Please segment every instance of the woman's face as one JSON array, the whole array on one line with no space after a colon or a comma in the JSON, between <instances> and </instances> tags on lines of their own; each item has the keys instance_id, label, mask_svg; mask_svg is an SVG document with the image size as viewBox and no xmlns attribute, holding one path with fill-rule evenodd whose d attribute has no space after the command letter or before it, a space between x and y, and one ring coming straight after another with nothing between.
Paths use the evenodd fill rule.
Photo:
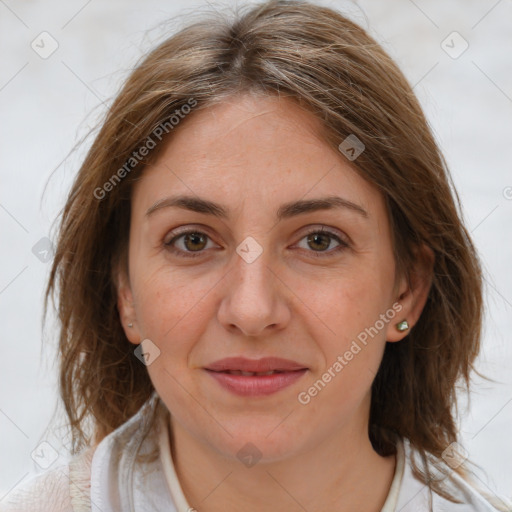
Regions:
<instances>
[{"instance_id":1,"label":"woman's face","mask_svg":"<svg viewBox=\"0 0 512 512\"><path fill-rule=\"evenodd\" d=\"M331 436L367 436L371 384L377 372L387 340L396 341L407 334L397 332L396 323L408 317L407 301L397 302L407 288L401 280L394 290L395 269L388 220L382 194L357 175L343 155L329 148L313 134L320 129L317 120L285 99L239 96L205 111L194 113L179 126L156 164L145 170L133 193L129 249L129 280L119 287L120 309L128 338L149 353L147 369L155 388L171 412L174 424L225 457L241 457L251 442L265 460L277 460L311 449ZM338 203L328 208L319 201L338 197ZM170 205L178 196L186 196L189 200ZM264 376L253 372L287 370ZM283 358L289 363L270 361L263 358ZM237 361L221 362L226 358L244 358Z\"/></svg>"}]
</instances>

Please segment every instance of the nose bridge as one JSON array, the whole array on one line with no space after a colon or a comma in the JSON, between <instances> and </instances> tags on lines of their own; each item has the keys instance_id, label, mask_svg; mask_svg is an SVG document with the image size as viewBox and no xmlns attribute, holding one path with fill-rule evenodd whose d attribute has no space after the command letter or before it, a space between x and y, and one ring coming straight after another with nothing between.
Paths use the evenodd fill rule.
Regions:
<instances>
[{"instance_id":1,"label":"nose bridge","mask_svg":"<svg viewBox=\"0 0 512 512\"><path fill-rule=\"evenodd\" d=\"M249 236L240 243L236 250L236 255L234 265L234 280L236 288L241 288L243 294L272 294L274 274L270 269L270 250L263 236L258 237L260 241L259 242L253 237ZM263 300L262 296L259 300Z\"/></svg>"},{"instance_id":2,"label":"nose bridge","mask_svg":"<svg viewBox=\"0 0 512 512\"><path fill-rule=\"evenodd\" d=\"M262 235L259 243L254 239L245 239L237 248L231 271L226 277L228 278L221 306L219 312L219 319L226 327L235 325L247 335L259 335L267 326L281 324L284 318L280 318L285 310L278 304L279 300L275 272L270 268L271 251L266 245L269 239L264 243Z\"/></svg>"}]
</instances>

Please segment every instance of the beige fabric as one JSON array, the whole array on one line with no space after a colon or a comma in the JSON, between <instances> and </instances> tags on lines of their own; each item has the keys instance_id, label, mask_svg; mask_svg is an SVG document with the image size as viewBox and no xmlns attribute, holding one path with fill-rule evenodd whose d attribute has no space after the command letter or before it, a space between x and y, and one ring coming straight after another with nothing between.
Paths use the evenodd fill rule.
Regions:
<instances>
[{"instance_id":1,"label":"beige fabric","mask_svg":"<svg viewBox=\"0 0 512 512\"><path fill-rule=\"evenodd\" d=\"M51 503L51 512L73 512L69 489L69 465L62 465L35 476L20 484L4 498L0 505L0 512L49 512Z\"/></svg>"},{"instance_id":2,"label":"beige fabric","mask_svg":"<svg viewBox=\"0 0 512 512\"><path fill-rule=\"evenodd\" d=\"M20 483L15 489L8 494L0 504L0 512L50 512L91 512L90 493L90 484L91 464L94 448L90 448L71 458L68 464L63 464L48 470L42 474L34 475L25 482Z\"/></svg>"},{"instance_id":3,"label":"beige fabric","mask_svg":"<svg viewBox=\"0 0 512 512\"><path fill-rule=\"evenodd\" d=\"M94 448L89 448L74 458L70 461L69 478L69 488L70 496L73 512L90 512L91 508L90 494L91 478L91 463L94 452Z\"/></svg>"}]
</instances>

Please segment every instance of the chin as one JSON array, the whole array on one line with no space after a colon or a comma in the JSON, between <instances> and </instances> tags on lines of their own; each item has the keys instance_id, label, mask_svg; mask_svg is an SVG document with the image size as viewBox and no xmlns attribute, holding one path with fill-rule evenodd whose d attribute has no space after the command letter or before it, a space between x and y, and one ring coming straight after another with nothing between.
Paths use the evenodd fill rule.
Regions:
<instances>
[{"instance_id":1,"label":"chin","mask_svg":"<svg viewBox=\"0 0 512 512\"><path fill-rule=\"evenodd\" d=\"M253 464L258 463L270 463L282 461L293 455L303 447L304 443L304 435L293 436L282 425L276 428L279 422L273 422L270 428L268 422L259 423L254 422L249 426L245 426L239 425L236 429L231 426L227 429L232 435L232 437L227 434L220 439L212 440L216 445L216 449L226 457L238 460L249 467Z\"/></svg>"}]
</instances>

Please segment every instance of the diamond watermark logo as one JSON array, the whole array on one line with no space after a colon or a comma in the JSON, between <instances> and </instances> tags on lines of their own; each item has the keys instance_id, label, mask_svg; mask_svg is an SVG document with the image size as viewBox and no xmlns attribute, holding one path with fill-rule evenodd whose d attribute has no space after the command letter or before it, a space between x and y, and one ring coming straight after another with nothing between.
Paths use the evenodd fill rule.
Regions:
<instances>
[{"instance_id":1,"label":"diamond watermark logo","mask_svg":"<svg viewBox=\"0 0 512 512\"><path fill-rule=\"evenodd\" d=\"M42 31L31 43L31 48L43 59L47 59L58 49L59 45L57 41L51 34L46 31Z\"/></svg>"},{"instance_id":2,"label":"diamond watermark logo","mask_svg":"<svg viewBox=\"0 0 512 512\"><path fill-rule=\"evenodd\" d=\"M244 239L237 247L236 252L243 258L246 263L252 263L262 254L263 250L261 246L253 237L249 236Z\"/></svg>"},{"instance_id":3,"label":"diamond watermark logo","mask_svg":"<svg viewBox=\"0 0 512 512\"><path fill-rule=\"evenodd\" d=\"M145 365L148 366L151 364L160 356L161 352L157 345L149 339L144 339L137 347L134 351L135 356Z\"/></svg>"},{"instance_id":4,"label":"diamond watermark logo","mask_svg":"<svg viewBox=\"0 0 512 512\"><path fill-rule=\"evenodd\" d=\"M365 145L356 135L352 134L346 138L342 141L338 147L339 151L345 155L348 160L353 161L357 159L365 150Z\"/></svg>"},{"instance_id":5,"label":"diamond watermark logo","mask_svg":"<svg viewBox=\"0 0 512 512\"><path fill-rule=\"evenodd\" d=\"M468 453L464 447L457 442L453 442L443 451L442 456L443 460L447 463L447 465L453 469L457 468L464 463L464 462L468 457Z\"/></svg>"},{"instance_id":6,"label":"diamond watermark logo","mask_svg":"<svg viewBox=\"0 0 512 512\"><path fill-rule=\"evenodd\" d=\"M248 442L237 452L237 458L248 468L252 467L258 463L262 456L262 452L252 443Z\"/></svg>"},{"instance_id":7,"label":"diamond watermark logo","mask_svg":"<svg viewBox=\"0 0 512 512\"><path fill-rule=\"evenodd\" d=\"M53 244L48 237L42 237L32 248L32 252L41 262L46 263L52 259L54 252Z\"/></svg>"},{"instance_id":8,"label":"diamond watermark logo","mask_svg":"<svg viewBox=\"0 0 512 512\"><path fill-rule=\"evenodd\" d=\"M32 452L31 457L35 462L38 466L44 470L49 468L58 459L59 455L57 451L46 441L42 441Z\"/></svg>"},{"instance_id":9,"label":"diamond watermark logo","mask_svg":"<svg viewBox=\"0 0 512 512\"><path fill-rule=\"evenodd\" d=\"M465 38L457 31L452 31L441 43L441 48L453 59L457 59L469 48L469 44Z\"/></svg>"}]
</instances>

